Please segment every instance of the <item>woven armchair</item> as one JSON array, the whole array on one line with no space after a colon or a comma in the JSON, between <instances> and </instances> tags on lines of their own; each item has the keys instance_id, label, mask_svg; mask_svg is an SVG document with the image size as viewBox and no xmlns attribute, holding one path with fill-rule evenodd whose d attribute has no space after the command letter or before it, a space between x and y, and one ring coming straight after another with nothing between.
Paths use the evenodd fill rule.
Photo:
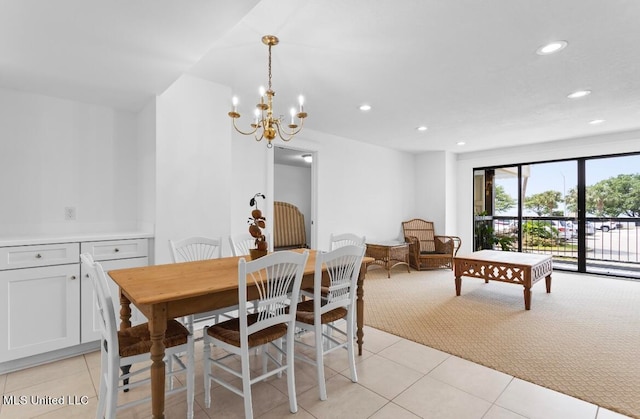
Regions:
<instances>
[{"instance_id":1,"label":"woven armchair","mask_svg":"<svg viewBox=\"0 0 640 419\"><path fill-rule=\"evenodd\" d=\"M409 243L409 259L411 267L418 270L446 268L453 269L453 259L457 253L461 245L461 239L456 236L443 236L435 235L434 223L420 219L413 219L408 221L402 222L403 231L406 243Z\"/></svg>"}]
</instances>

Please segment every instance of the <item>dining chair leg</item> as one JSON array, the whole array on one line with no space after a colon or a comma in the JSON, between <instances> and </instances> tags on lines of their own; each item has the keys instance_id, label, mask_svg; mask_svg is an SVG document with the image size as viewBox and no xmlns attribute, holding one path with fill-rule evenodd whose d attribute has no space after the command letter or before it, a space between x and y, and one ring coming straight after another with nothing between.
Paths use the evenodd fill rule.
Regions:
<instances>
[{"instance_id":1,"label":"dining chair leg","mask_svg":"<svg viewBox=\"0 0 640 419\"><path fill-rule=\"evenodd\" d=\"M316 363L320 400L326 400L327 398L324 369L324 346L323 327L325 326L318 322L314 327L315 335Z\"/></svg>"},{"instance_id":2,"label":"dining chair leg","mask_svg":"<svg viewBox=\"0 0 640 419\"><path fill-rule=\"evenodd\" d=\"M211 380L210 376L211 372L211 345L207 342L206 338L207 332L208 327L204 327L203 334L205 336L204 349L203 347L204 359L203 367L204 371L204 383L205 403L206 409L210 408L211 404Z\"/></svg>"},{"instance_id":3,"label":"dining chair leg","mask_svg":"<svg viewBox=\"0 0 640 419\"><path fill-rule=\"evenodd\" d=\"M241 351L241 362L242 380L243 392L245 415L245 419L253 419L252 398L251 390L250 369L250 365L249 354L248 350L245 346Z\"/></svg>"},{"instance_id":4,"label":"dining chair leg","mask_svg":"<svg viewBox=\"0 0 640 419\"><path fill-rule=\"evenodd\" d=\"M112 419L116 417L117 399L117 395L119 379L117 375L117 368L115 359L109 359L109 371L107 380L108 384L107 386L106 405L105 419Z\"/></svg>"},{"instance_id":5,"label":"dining chair leg","mask_svg":"<svg viewBox=\"0 0 640 419\"><path fill-rule=\"evenodd\" d=\"M286 375L287 373L288 394L290 406L290 413L296 413L298 409L297 404L295 381L294 367L295 359L295 344L294 333L293 328L289 328L292 330L288 332L286 342L286 356L287 368Z\"/></svg>"},{"instance_id":6,"label":"dining chair leg","mask_svg":"<svg viewBox=\"0 0 640 419\"><path fill-rule=\"evenodd\" d=\"M128 366L121 366L120 368L123 376L129 374L131 367L131 365L126 365ZM124 392L128 392L129 390L128 386L129 382L129 378L127 378L123 380L124 389L123 390Z\"/></svg>"},{"instance_id":7,"label":"dining chair leg","mask_svg":"<svg viewBox=\"0 0 640 419\"><path fill-rule=\"evenodd\" d=\"M190 335L188 339L187 369L187 405L188 419L193 419L194 415L194 402L195 382L194 384L195 376L195 369L194 352L193 335Z\"/></svg>"},{"instance_id":8,"label":"dining chair leg","mask_svg":"<svg viewBox=\"0 0 640 419\"><path fill-rule=\"evenodd\" d=\"M283 339L281 338L274 342L275 346L279 349L276 354L276 356L277 362L279 366L282 365L283 361ZM278 379L282 377L282 371L277 374Z\"/></svg>"},{"instance_id":9,"label":"dining chair leg","mask_svg":"<svg viewBox=\"0 0 640 419\"><path fill-rule=\"evenodd\" d=\"M354 310L350 309L347 316L347 345L348 357L351 375L351 381L355 383L358 381L356 369L355 364L355 339L354 314Z\"/></svg>"},{"instance_id":10,"label":"dining chair leg","mask_svg":"<svg viewBox=\"0 0 640 419\"><path fill-rule=\"evenodd\" d=\"M101 362L100 383L98 405L96 413L96 419L103 419L105 416L107 396L108 386L107 377L105 373L108 369L107 359L105 351L101 351Z\"/></svg>"},{"instance_id":11,"label":"dining chair leg","mask_svg":"<svg viewBox=\"0 0 640 419\"><path fill-rule=\"evenodd\" d=\"M166 368L169 373L173 372L173 355L167 357L166 365L165 369ZM172 390L174 389L174 378L175 378L173 374L171 374L169 380L169 389Z\"/></svg>"},{"instance_id":12,"label":"dining chair leg","mask_svg":"<svg viewBox=\"0 0 640 419\"><path fill-rule=\"evenodd\" d=\"M255 356L261 355L262 367L262 374L266 374L268 370L268 358L269 350L268 345L264 345L264 349L263 347L262 350L258 351L259 347L255 347L249 350L251 353L252 351ZM263 381L267 381L266 377Z\"/></svg>"},{"instance_id":13,"label":"dining chair leg","mask_svg":"<svg viewBox=\"0 0 640 419\"><path fill-rule=\"evenodd\" d=\"M96 411L96 419L102 419L105 417L106 409L106 400L107 384L104 377L101 377L100 387L100 391L97 410Z\"/></svg>"}]
</instances>

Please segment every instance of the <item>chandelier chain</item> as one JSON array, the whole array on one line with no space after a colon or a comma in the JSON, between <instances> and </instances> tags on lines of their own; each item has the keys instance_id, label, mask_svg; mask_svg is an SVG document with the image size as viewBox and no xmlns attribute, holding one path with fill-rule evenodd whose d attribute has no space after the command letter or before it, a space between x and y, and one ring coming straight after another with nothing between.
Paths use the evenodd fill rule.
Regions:
<instances>
[{"instance_id":1,"label":"chandelier chain","mask_svg":"<svg viewBox=\"0 0 640 419\"><path fill-rule=\"evenodd\" d=\"M270 44L268 47L268 87L269 91L272 91L272 59L271 50L272 46Z\"/></svg>"}]
</instances>

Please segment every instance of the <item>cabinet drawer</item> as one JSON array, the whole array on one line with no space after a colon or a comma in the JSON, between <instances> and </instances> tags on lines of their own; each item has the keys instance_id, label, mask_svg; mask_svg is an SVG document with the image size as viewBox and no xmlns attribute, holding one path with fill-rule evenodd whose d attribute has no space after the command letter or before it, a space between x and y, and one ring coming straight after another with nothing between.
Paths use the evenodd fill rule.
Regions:
<instances>
[{"instance_id":1,"label":"cabinet drawer","mask_svg":"<svg viewBox=\"0 0 640 419\"><path fill-rule=\"evenodd\" d=\"M148 256L148 239L131 239L129 240L101 241L93 242L87 242L81 243L81 253L90 253L96 261L122 259Z\"/></svg>"},{"instance_id":2,"label":"cabinet drawer","mask_svg":"<svg viewBox=\"0 0 640 419\"><path fill-rule=\"evenodd\" d=\"M60 244L34 245L6 247L0 248L0 270L37 267L46 266L79 263L79 243L62 243Z\"/></svg>"}]
</instances>

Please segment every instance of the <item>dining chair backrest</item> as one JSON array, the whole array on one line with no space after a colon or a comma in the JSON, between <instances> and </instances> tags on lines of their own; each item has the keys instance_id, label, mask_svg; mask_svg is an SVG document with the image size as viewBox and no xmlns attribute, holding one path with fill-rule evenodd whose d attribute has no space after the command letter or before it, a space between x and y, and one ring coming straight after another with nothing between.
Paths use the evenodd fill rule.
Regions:
<instances>
[{"instance_id":1,"label":"dining chair backrest","mask_svg":"<svg viewBox=\"0 0 640 419\"><path fill-rule=\"evenodd\" d=\"M295 320L295 303L299 298L301 283L309 252L305 251L302 253L287 251L272 253L255 260L247 262L244 258L240 259L238 265L238 282L239 312L241 340L246 342L247 337L256 332L280 323L288 323L293 324ZM248 300L247 287L256 288L258 295ZM258 319L250 325L247 324L247 317L252 314Z\"/></svg>"},{"instance_id":2,"label":"dining chair backrest","mask_svg":"<svg viewBox=\"0 0 640 419\"><path fill-rule=\"evenodd\" d=\"M81 261L93 285L96 296L95 301L102 337L106 344L107 348L114 348L118 348L118 342L117 333L118 327L116 323L116 316L113 303L106 276L103 267L98 263L94 261L90 253L84 253L80 255ZM117 354L117 349L114 353Z\"/></svg>"},{"instance_id":3,"label":"dining chair backrest","mask_svg":"<svg viewBox=\"0 0 640 419\"><path fill-rule=\"evenodd\" d=\"M221 238L212 238L196 236L176 241L170 239L169 241L172 257L174 262L188 262L202 260L221 258L222 242Z\"/></svg>"},{"instance_id":4,"label":"dining chair backrest","mask_svg":"<svg viewBox=\"0 0 640 419\"><path fill-rule=\"evenodd\" d=\"M330 236L331 251L341 247L349 245L361 246L365 246L366 236L359 236L355 234L351 233L337 234L337 235L332 233Z\"/></svg>"},{"instance_id":5,"label":"dining chair backrest","mask_svg":"<svg viewBox=\"0 0 640 419\"><path fill-rule=\"evenodd\" d=\"M318 319L322 314L340 307L347 308L355 304L356 290L357 282L365 250L364 246L347 245L328 252L319 252L316 257L314 288L314 311ZM323 282L323 267L326 267L326 276L328 279Z\"/></svg>"},{"instance_id":6,"label":"dining chair backrest","mask_svg":"<svg viewBox=\"0 0 640 419\"><path fill-rule=\"evenodd\" d=\"M256 249L255 238L247 233L234 235L229 237L229 242L233 256L244 256L250 254L250 249ZM267 243L269 243L269 235L267 234L265 235Z\"/></svg>"},{"instance_id":7,"label":"dining chair backrest","mask_svg":"<svg viewBox=\"0 0 640 419\"><path fill-rule=\"evenodd\" d=\"M220 258L222 253L222 242L221 238L211 238L199 236L195 236L175 241L170 239L169 242L173 263L190 262ZM194 333L194 322L201 322L210 320L216 322L219 320L219 315L224 313L228 310L221 309L182 317L182 323L186 326L190 333Z\"/></svg>"}]
</instances>

